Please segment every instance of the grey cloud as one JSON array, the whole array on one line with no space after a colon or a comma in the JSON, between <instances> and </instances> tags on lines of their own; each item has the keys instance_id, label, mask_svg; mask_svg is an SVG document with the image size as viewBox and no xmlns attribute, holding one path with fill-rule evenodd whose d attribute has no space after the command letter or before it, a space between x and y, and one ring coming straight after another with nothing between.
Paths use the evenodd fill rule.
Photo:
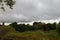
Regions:
<instances>
[{"instance_id":1,"label":"grey cloud","mask_svg":"<svg viewBox=\"0 0 60 40\"><path fill-rule=\"evenodd\" d=\"M1 14L0 12L0 22L4 22L2 21L7 22L28 22L29 20L30 19L25 16L21 14L11 14L5 13L7 14Z\"/></svg>"},{"instance_id":2,"label":"grey cloud","mask_svg":"<svg viewBox=\"0 0 60 40\"><path fill-rule=\"evenodd\" d=\"M5 14L0 14L0 17L1 21L11 22L15 21L20 22L28 22L32 21L45 20L50 20L59 19L60 15L60 0L16 0L16 3L13 10L10 10L10 9L6 7L6 11ZM3 18L5 15L6 17L3 19Z\"/></svg>"}]
</instances>

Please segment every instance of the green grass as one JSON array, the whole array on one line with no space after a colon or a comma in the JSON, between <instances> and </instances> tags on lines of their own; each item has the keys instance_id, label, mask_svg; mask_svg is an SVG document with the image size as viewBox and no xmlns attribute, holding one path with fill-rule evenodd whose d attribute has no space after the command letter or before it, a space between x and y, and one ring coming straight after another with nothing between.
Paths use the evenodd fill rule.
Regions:
<instances>
[{"instance_id":1,"label":"green grass","mask_svg":"<svg viewBox=\"0 0 60 40\"><path fill-rule=\"evenodd\" d=\"M36 31L32 31L20 32L15 31L15 29L9 26L1 26L0 28L5 29L3 30L8 30L8 32L2 34L5 34L1 36L0 37L1 39L0 40L60 40L59 36L57 35L56 30L51 31L47 32L42 31L40 30Z\"/></svg>"}]
</instances>

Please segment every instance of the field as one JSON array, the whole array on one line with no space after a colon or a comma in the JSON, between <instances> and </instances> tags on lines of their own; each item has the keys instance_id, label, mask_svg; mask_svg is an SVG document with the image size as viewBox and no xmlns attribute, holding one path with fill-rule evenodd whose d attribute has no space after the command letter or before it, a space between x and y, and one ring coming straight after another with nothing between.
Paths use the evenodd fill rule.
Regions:
<instances>
[{"instance_id":1,"label":"field","mask_svg":"<svg viewBox=\"0 0 60 40\"><path fill-rule=\"evenodd\" d=\"M56 30L52 30L47 32L45 31L39 30L35 31L31 31L21 32L15 31L15 29L9 26L0 26L0 40L60 40L60 38L58 34L57 35Z\"/></svg>"}]
</instances>

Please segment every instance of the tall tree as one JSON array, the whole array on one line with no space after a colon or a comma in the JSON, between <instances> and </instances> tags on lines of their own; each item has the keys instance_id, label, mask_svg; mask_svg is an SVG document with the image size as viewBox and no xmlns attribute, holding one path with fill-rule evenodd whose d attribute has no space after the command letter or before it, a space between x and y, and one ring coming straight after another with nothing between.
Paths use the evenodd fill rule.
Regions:
<instances>
[{"instance_id":1,"label":"tall tree","mask_svg":"<svg viewBox=\"0 0 60 40\"><path fill-rule=\"evenodd\" d=\"M1 8L4 12L5 10L5 6L4 5L10 6L8 7L11 9L13 9L13 5L15 4L15 0L0 0L0 10ZM6 23L2 22L2 26L3 25Z\"/></svg>"}]
</instances>

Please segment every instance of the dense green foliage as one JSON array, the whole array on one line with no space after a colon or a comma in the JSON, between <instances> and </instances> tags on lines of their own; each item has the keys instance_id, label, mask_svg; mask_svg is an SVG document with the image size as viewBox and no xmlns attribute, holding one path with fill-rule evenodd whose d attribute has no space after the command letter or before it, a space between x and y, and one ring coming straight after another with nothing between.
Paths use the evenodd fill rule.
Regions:
<instances>
[{"instance_id":1,"label":"dense green foliage","mask_svg":"<svg viewBox=\"0 0 60 40\"><path fill-rule=\"evenodd\" d=\"M4 25L0 25L0 40L60 40L60 35L59 37L60 33L60 21L57 25L57 23L51 23L53 24L49 23L45 24L46 23L38 22L34 22L33 25L26 24L28 25L22 24L17 24L17 22L14 22L9 25L8 26Z\"/></svg>"},{"instance_id":2,"label":"dense green foliage","mask_svg":"<svg viewBox=\"0 0 60 40\"><path fill-rule=\"evenodd\" d=\"M15 32L15 30L14 31L12 27L9 27L9 26L4 26L2 27L0 26L1 28L0 29L2 29L3 30L3 34L2 31L0 31L1 32L0 40L60 40L59 36L57 36L56 31L51 31L48 34L47 32L41 31L39 29L38 31L27 31L27 32ZM4 31L5 30L5 31Z\"/></svg>"},{"instance_id":3,"label":"dense green foliage","mask_svg":"<svg viewBox=\"0 0 60 40\"><path fill-rule=\"evenodd\" d=\"M44 31L57 30L57 32L60 32L60 23L56 24L58 23L51 23L53 24L49 23L45 24L46 23L38 22L34 22L33 25L26 24L28 25L22 24L17 24L17 22L14 22L9 25L14 28L15 28L15 30L20 32L31 31L43 30Z\"/></svg>"}]
</instances>

